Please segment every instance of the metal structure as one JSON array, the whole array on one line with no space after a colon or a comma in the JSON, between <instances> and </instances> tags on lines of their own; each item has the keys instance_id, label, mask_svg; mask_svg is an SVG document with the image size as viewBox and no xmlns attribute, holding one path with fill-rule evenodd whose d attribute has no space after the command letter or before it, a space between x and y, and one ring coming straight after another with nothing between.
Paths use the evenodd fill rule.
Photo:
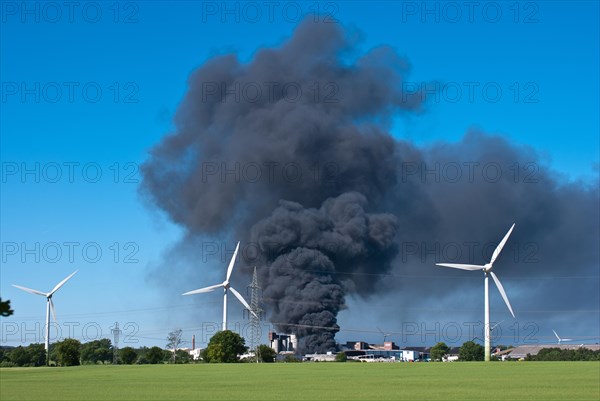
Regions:
<instances>
[{"instance_id":1,"label":"metal structure","mask_svg":"<svg viewBox=\"0 0 600 401\"><path fill-rule=\"evenodd\" d=\"M461 264L449 263L436 263L437 266L449 267L464 270L474 271L481 270L484 274L484 346L485 348L484 361L490 361L491 350L490 335L491 331L490 326L489 286L489 277L491 276L496 285L512 316L515 317L514 313L505 291L500 281L493 271L493 265L505 245L515 226L514 223L496 248L491 258L490 262L484 265Z\"/></svg>"},{"instance_id":2,"label":"metal structure","mask_svg":"<svg viewBox=\"0 0 600 401\"><path fill-rule=\"evenodd\" d=\"M254 267L252 282L247 288L250 293L251 299L250 306L250 310L248 310L248 315L250 319L250 336L249 341L250 349L254 350L257 363L259 362L259 352L258 348L260 341L261 332L260 327L260 320L263 311L260 307L261 288L258 282L256 267Z\"/></svg>"},{"instance_id":3,"label":"metal structure","mask_svg":"<svg viewBox=\"0 0 600 401\"><path fill-rule=\"evenodd\" d=\"M118 322L115 322L115 326L111 329L112 334L113 332L113 364L118 364L118 352L119 338L122 331L122 330L119 329L119 325Z\"/></svg>"},{"instance_id":4,"label":"metal structure","mask_svg":"<svg viewBox=\"0 0 600 401\"><path fill-rule=\"evenodd\" d=\"M56 285L50 292L46 293L40 291L17 285L13 284L13 288L14 287L33 294L43 296L46 298L46 314L45 337L46 364L49 365L50 350L49 349L50 323L50 314L52 313L55 323L57 319L53 301L52 302L52 297L56 291L62 287L66 282L78 272L77 270L71 274Z\"/></svg>"}]
</instances>

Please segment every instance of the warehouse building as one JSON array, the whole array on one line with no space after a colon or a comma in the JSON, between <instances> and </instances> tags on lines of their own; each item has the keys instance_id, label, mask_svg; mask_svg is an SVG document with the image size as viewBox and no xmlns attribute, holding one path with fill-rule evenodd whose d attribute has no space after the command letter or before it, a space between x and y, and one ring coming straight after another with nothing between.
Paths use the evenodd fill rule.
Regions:
<instances>
[{"instance_id":1,"label":"warehouse building","mask_svg":"<svg viewBox=\"0 0 600 401\"><path fill-rule=\"evenodd\" d=\"M542 349L557 348L567 350L576 350L580 348L586 348L595 351L600 350L600 345L596 344L558 344L546 344L544 345L521 345L507 350L496 352L494 355L503 360L508 359L518 360L526 358L528 354L534 356L538 354Z\"/></svg>"}]
</instances>

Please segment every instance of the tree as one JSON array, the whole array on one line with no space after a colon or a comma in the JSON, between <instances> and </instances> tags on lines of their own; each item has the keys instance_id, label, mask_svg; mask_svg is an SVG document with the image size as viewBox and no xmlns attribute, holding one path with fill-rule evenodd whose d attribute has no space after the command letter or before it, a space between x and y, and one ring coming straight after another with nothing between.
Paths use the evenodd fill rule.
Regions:
<instances>
[{"instance_id":1,"label":"tree","mask_svg":"<svg viewBox=\"0 0 600 401\"><path fill-rule=\"evenodd\" d=\"M131 347L125 347L121 349L120 348L119 353L120 359L123 364L132 364L136 361L137 357L137 354L135 350Z\"/></svg>"},{"instance_id":2,"label":"tree","mask_svg":"<svg viewBox=\"0 0 600 401\"><path fill-rule=\"evenodd\" d=\"M262 344L257 347L259 361L266 363L270 363L274 362L276 356L276 352L270 347L266 345Z\"/></svg>"},{"instance_id":3,"label":"tree","mask_svg":"<svg viewBox=\"0 0 600 401\"><path fill-rule=\"evenodd\" d=\"M152 346L145 355L145 358L149 364L158 364L163 362L164 358L164 354L163 350L159 347L155 346Z\"/></svg>"},{"instance_id":4,"label":"tree","mask_svg":"<svg viewBox=\"0 0 600 401\"><path fill-rule=\"evenodd\" d=\"M11 315L15 312L10 308L10 300L4 301L0 298L0 316L6 317Z\"/></svg>"},{"instance_id":5,"label":"tree","mask_svg":"<svg viewBox=\"0 0 600 401\"><path fill-rule=\"evenodd\" d=\"M176 363L181 364L186 364L191 362L192 360L192 356L187 351L183 350L177 350L176 353Z\"/></svg>"},{"instance_id":6,"label":"tree","mask_svg":"<svg viewBox=\"0 0 600 401\"><path fill-rule=\"evenodd\" d=\"M178 329L171 332L170 332L167 338L167 348L172 350L173 363L176 363L177 348L181 345L182 341L182 330Z\"/></svg>"},{"instance_id":7,"label":"tree","mask_svg":"<svg viewBox=\"0 0 600 401\"><path fill-rule=\"evenodd\" d=\"M37 367L38 366L42 366L46 365L46 354L45 345L43 344L31 343L27 348L27 352L29 356L29 365Z\"/></svg>"},{"instance_id":8,"label":"tree","mask_svg":"<svg viewBox=\"0 0 600 401\"><path fill-rule=\"evenodd\" d=\"M80 365L80 355L81 343L75 339L68 338L60 342L55 343L54 350L55 356L57 361L60 366L75 366Z\"/></svg>"},{"instance_id":9,"label":"tree","mask_svg":"<svg viewBox=\"0 0 600 401\"><path fill-rule=\"evenodd\" d=\"M464 361L484 361L484 347L472 341L467 341L460 347L459 352L459 360Z\"/></svg>"},{"instance_id":10,"label":"tree","mask_svg":"<svg viewBox=\"0 0 600 401\"><path fill-rule=\"evenodd\" d=\"M81 350L81 362L85 364L88 363L92 364L96 364L100 362L104 363L112 361L113 357L113 353L111 341L108 339L102 339L98 340L91 341L82 345Z\"/></svg>"},{"instance_id":11,"label":"tree","mask_svg":"<svg viewBox=\"0 0 600 401\"><path fill-rule=\"evenodd\" d=\"M229 330L217 332L211 339L205 351L202 355L206 362L215 363L230 363L238 361L238 355L243 354L248 349L245 345L245 340L240 335Z\"/></svg>"},{"instance_id":12,"label":"tree","mask_svg":"<svg viewBox=\"0 0 600 401\"><path fill-rule=\"evenodd\" d=\"M441 361L446 354L450 351L450 348L443 342L438 342L437 344L430 349L430 354L431 360L436 361Z\"/></svg>"},{"instance_id":13,"label":"tree","mask_svg":"<svg viewBox=\"0 0 600 401\"><path fill-rule=\"evenodd\" d=\"M336 354L335 359L336 362L346 362L347 360L347 356L345 352L340 352Z\"/></svg>"},{"instance_id":14,"label":"tree","mask_svg":"<svg viewBox=\"0 0 600 401\"><path fill-rule=\"evenodd\" d=\"M22 367L25 366L29 366L29 356L26 348L22 346L18 346L11 351L9 357L10 362L11 362L16 366Z\"/></svg>"}]
</instances>

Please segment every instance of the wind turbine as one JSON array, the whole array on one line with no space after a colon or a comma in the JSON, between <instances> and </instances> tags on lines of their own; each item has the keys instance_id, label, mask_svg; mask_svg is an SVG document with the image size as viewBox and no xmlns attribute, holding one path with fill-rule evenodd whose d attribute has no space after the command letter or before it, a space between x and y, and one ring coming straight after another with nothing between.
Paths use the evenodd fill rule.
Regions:
<instances>
[{"instance_id":1,"label":"wind turbine","mask_svg":"<svg viewBox=\"0 0 600 401\"><path fill-rule=\"evenodd\" d=\"M439 266L475 271L476 270L483 270L485 276L484 283L484 314L485 320L484 325L485 361L489 361L491 349L490 342L490 318L489 295L489 276L491 275L511 314L514 318L515 316L505 291L498 278L492 270L493 269L493 265L507 241L514 228L515 224L513 224L502 240L495 249L491 258L490 262L484 265L461 264L441 263L435 263Z\"/></svg>"},{"instance_id":2,"label":"wind turbine","mask_svg":"<svg viewBox=\"0 0 600 401\"><path fill-rule=\"evenodd\" d=\"M384 344L386 342L386 338L394 333L385 333L381 328L377 327L378 331L383 335L383 340Z\"/></svg>"},{"instance_id":3,"label":"wind turbine","mask_svg":"<svg viewBox=\"0 0 600 401\"><path fill-rule=\"evenodd\" d=\"M556 337L558 341L558 345L561 345L561 342L565 341L569 342L567 341L573 341L573 339L560 338L556 332L557 331L552 330Z\"/></svg>"},{"instance_id":4,"label":"wind turbine","mask_svg":"<svg viewBox=\"0 0 600 401\"><path fill-rule=\"evenodd\" d=\"M51 310L55 322L57 321L56 314L54 306L52 299L53 294L59 289L72 277L79 271L77 270L71 274L56 285L50 292L46 293L40 291L17 285L12 286L22 290L33 294L40 295L45 297L47 301L46 312L46 332L45 341L46 359L48 365L49 363L49 342L50 320L50 312Z\"/></svg>"},{"instance_id":5,"label":"wind turbine","mask_svg":"<svg viewBox=\"0 0 600 401\"><path fill-rule=\"evenodd\" d=\"M202 293L211 292L218 288L222 287L224 290L223 313L223 320L222 329L223 331L227 330L227 294L229 289L233 294L254 316L258 318L256 314L249 305L240 294L240 293L230 286L230 282L229 281L235 262L239 248L241 242L238 242L228 267L225 281L219 284L214 285L191 291L183 293L182 295L189 295Z\"/></svg>"}]
</instances>

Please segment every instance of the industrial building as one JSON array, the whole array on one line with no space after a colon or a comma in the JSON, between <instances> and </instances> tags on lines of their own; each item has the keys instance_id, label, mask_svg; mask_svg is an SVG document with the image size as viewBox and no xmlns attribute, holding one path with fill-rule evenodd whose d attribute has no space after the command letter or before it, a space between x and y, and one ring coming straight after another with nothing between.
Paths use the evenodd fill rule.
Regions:
<instances>
[{"instance_id":1,"label":"industrial building","mask_svg":"<svg viewBox=\"0 0 600 401\"><path fill-rule=\"evenodd\" d=\"M380 345L372 344L362 341L350 341L340 345L341 351L345 352L348 358L367 361L375 360L380 361L399 361L406 362L425 361L429 360L429 353L428 348L422 347L407 347L402 349L393 342L387 341Z\"/></svg>"},{"instance_id":2,"label":"industrial building","mask_svg":"<svg viewBox=\"0 0 600 401\"><path fill-rule=\"evenodd\" d=\"M298 349L298 342L296 334L278 334L274 332L270 331L268 337L270 343L270 347L278 354L296 354Z\"/></svg>"}]
</instances>

